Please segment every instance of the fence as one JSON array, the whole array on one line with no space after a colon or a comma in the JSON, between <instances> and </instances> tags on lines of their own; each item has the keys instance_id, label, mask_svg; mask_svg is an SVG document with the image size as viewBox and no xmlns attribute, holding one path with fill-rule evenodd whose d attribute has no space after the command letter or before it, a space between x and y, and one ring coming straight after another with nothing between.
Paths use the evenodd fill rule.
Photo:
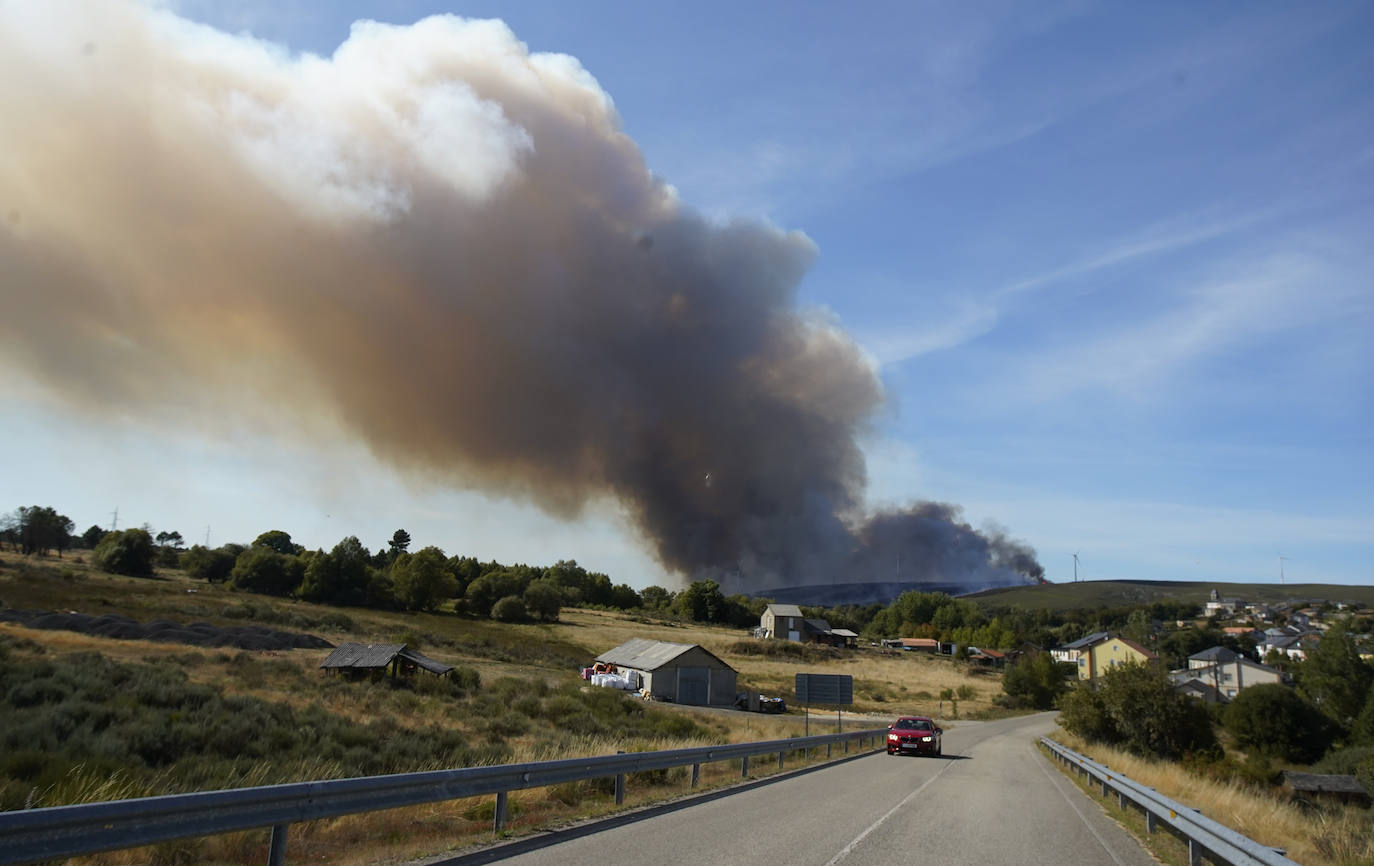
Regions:
<instances>
[{"instance_id":1,"label":"fence","mask_svg":"<svg viewBox=\"0 0 1374 866\"><path fill-rule=\"evenodd\" d=\"M750 757L776 753L780 770L788 753L824 748L828 759L837 744L848 754L852 742L860 749L884 744L886 728L740 744L336 780L295 783L5 812L0 812L0 865L63 858L202 836L271 827L268 866L284 864L287 829L292 823L491 794L496 794L494 831L504 827L508 792L588 779L615 777L616 804L623 804L626 774L691 765L691 785L697 787L702 763L740 760L741 777L748 777Z\"/></svg>"},{"instance_id":2,"label":"fence","mask_svg":"<svg viewBox=\"0 0 1374 866\"><path fill-rule=\"evenodd\" d=\"M1199 866L1204 858L1216 863L1244 866L1259 864L1266 866L1299 866L1281 851L1267 847L1203 815L1199 811L1181 804L1045 737L1039 740L1060 760L1100 787L1104 797L1115 791L1121 809L1133 805L1144 811L1147 831L1153 833L1161 822L1187 842L1190 866Z\"/></svg>"}]
</instances>

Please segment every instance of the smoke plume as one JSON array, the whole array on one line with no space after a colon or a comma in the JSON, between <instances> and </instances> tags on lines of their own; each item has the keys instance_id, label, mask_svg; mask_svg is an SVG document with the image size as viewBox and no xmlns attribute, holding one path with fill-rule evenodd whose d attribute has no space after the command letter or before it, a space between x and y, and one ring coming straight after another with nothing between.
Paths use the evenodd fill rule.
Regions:
<instances>
[{"instance_id":1,"label":"smoke plume","mask_svg":"<svg viewBox=\"0 0 1374 866\"><path fill-rule=\"evenodd\" d=\"M645 164L598 83L570 56L530 53L501 22L432 17L405 27L360 21L332 57L290 54L280 47L193 24L163 9L123 2L0 3L0 273L6 310L0 321L0 358L72 405L207 424L242 407L242 394L309 429L339 428L400 469L519 497L568 518L600 497L621 501L663 565L685 576L735 575L743 589L863 578L1008 583L1040 572L1029 549L963 525L953 507L929 503L875 517L864 514L865 464L857 439L884 399L876 374L852 340L825 317L798 307L794 291L817 251L804 235L752 221L718 224L693 213Z\"/></svg>"}]
</instances>

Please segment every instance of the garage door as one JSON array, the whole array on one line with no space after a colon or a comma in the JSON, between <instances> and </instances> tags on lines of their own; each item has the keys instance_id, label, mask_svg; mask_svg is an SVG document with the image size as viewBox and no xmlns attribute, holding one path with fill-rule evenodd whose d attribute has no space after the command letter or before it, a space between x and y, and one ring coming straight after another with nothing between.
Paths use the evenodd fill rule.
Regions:
<instances>
[{"instance_id":1,"label":"garage door","mask_svg":"<svg viewBox=\"0 0 1374 866\"><path fill-rule=\"evenodd\" d=\"M683 667L678 669L677 696L677 702L682 704L703 706L709 704L710 668Z\"/></svg>"}]
</instances>

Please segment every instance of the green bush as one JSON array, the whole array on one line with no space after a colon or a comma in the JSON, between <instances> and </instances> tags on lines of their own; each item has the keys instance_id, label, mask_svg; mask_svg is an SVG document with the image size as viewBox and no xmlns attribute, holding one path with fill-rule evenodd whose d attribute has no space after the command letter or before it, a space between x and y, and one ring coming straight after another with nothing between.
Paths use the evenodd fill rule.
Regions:
<instances>
[{"instance_id":1,"label":"green bush","mask_svg":"<svg viewBox=\"0 0 1374 866\"><path fill-rule=\"evenodd\" d=\"M528 619L525 602L518 596L510 595L499 599L490 610L492 618L501 622L519 622Z\"/></svg>"},{"instance_id":2,"label":"green bush","mask_svg":"<svg viewBox=\"0 0 1374 866\"><path fill-rule=\"evenodd\" d=\"M1113 669L1094 683L1081 684L1062 699L1060 722L1065 729L1091 740L1120 746L1136 754L1178 760L1190 753L1216 754L1219 748L1208 712L1202 703L1175 691L1164 669L1153 665L1127 664Z\"/></svg>"},{"instance_id":3,"label":"green bush","mask_svg":"<svg viewBox=\"0 0 1374 866\"><path fill-rule=\"evenodd\" d=\"M142 577L152 577L156 551L152 538L145 529L129 529L106 533L96 547L92 555L92 561L96 568L109 573Z\"/></svg>"},{"instance_id":4,"label":"green bush","mask_svg":"<svg viewBox=\"0 0 1374 866\"><path fill-rule=\"evenodd\" d=\"M1310 763L1321 757L1330 745L1334 732L1332 723L1319 711L1293 690L1279 684L1266 684L1248 687L1240 691L1224 712L1224 726L1240 747L1296 763Z\"/></svg>"},{"instance_id":5,"label":"green bush","mask_svg":"<svg viewBox=\"0 0 1374 866\"><path fill-rule=\"evenodd\" d=\"M47 659L9 658L0 674L0 810L59 804L83 786L121 773L136 785L158 780L160 793L220 786L270 765L272 771L258 782L294 781L293 768L307 767L308 778L318 777L320 761L335 761L332 771L343 777L409 771L437 765L462 766L502 759L506 750L470 746L461 730L435 725L412 731L388 722L356 723L313 706L302 709L245 696L224 696L217 688L190 683L182 671L170 665L121 664L90 653ZM283 675L282 660L255 660L243 653L230 665L238 673Z\"/></svg>"}]
</instances>

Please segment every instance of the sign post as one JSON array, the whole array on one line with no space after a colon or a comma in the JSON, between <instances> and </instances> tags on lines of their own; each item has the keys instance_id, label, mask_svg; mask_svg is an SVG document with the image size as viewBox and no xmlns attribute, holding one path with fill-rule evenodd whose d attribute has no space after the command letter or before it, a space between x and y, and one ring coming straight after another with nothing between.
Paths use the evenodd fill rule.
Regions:
<instances>
[{"instance_id":1,"label":"sign post","mask_svg":"<svg viewBox=\"0 0 1374 866\"><path fill-rule=\"evenodd\" d=\"M798 700L805 704L805 735L809 736L809 705L813 702L823 705L834 705L837 709L837 723L842 732L842 707L853 703L853 678L849 675L814 674L799 673L795 674L795 690Z\"/></svg>"}]
</instances>

